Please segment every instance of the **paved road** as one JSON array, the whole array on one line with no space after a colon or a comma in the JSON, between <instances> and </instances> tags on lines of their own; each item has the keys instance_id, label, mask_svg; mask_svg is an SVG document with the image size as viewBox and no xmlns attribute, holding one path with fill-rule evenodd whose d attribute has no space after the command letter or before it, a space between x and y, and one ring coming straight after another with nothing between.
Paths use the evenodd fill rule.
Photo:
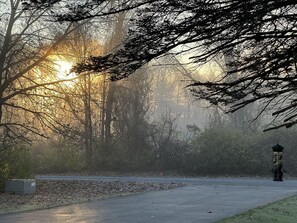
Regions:
<instances>
[{"instance_id":1,"label":"paved road","mask_svg":"<svg viewBox=\"0 0 297 223\"><path fill-rule=\"evenodd\" d=\"M297 193L297 180L287 180L283 182L274 182L268 179L248 179L226 178L208 179L210 178L146 178L124 177L85 177L81 176L77 177L67 177L67 179L96 180L103 180L107 181L116 180L144 181L151 182L188 182L189 186L166 191L150 192L125 197L109 199L105 200L50 209L10 215L4 215L0 216L0 223L27 223L44 222L53 223L60 222L75 223L79 222L121 223L179 223L183 222L188 223L203 223L214 222L223 218L237 214L249 209L281 199ZM61 177L55 176L46 176L49 179L62 179ZM39 176L37 178L44 178L45 176Z\"/></svg>"}]
</instances>

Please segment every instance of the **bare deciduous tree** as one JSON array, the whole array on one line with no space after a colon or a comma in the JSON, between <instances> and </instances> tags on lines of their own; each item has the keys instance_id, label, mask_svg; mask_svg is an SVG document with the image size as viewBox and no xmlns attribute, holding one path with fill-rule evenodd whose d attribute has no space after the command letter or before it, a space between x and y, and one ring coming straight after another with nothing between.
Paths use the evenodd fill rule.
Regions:
<instances>
[{"instance_id":1,"label":"bare deciduous tree","mask_svg":"<svg viewBox=\"0 0 297 223\"><path fill-rule=\"evenodd\" d=\"M1 9L0 50L0 120L2 142L5 144L15 141L29 141L31 133L42 136L44 135L40 128L54 128L55 121L49 115L47 111L51 106L51 98L56 96L49 93L51 86L64 81L57 78L49 78L50 73L55 72L50 56L54 54L56 48L66 39L69 34L75 30L71 23L65 24L50 24L47 20L49 11L48 9L26 11L22 6L22 0L11 1L4 0L0 1Z\"/></svg>"},{"instance_id":2,"label":"bare deciduous tree","mask_svg":"<svg viewBox=\"0 0 297 223\"><path fill-rule=\"evenodd\" d=\"M96 72L109 71L114 80L124 78L128 76L145 64L169 52L174 54L191 53L190 62L200 65L204 64L217 56L223 57L224 52L231 50L236 50L239 56L229 64L230 70L218 80L204 82L199 80L190 85L194 94L199 98L207 100L214 104L231 105L229 112L233 112L255 101L259 101L264 105L260 113L270 107L274 109L272 114L276 119L275 125L270 128L289 127L297 123L296 104L296 38L297 34L296 25L296 18L297 4L293 0L229 1L212 0L208 1L183 1L179 0L169 1L144 1L126 1L131 4L119 4L106 14L130 9L137 8L137 15L133 20L124 47L116 52L104 57L92 57L89 61L76 67L76 71L80 72L92 70ZM99 16L99 14L92 14L92 8L81 5L85 13L80 17L73 11L60 17L65 20L73 20L87 18L91 16ZM236 80L228 78L234 74L239 74ZM101 1L97 5L104 4L108 1ZM178 49L174 51L178 46L186 46ZM277 120L285 122L278 124ZM94 6L97 3L91 1Z\"/></svg>"}]
</instances>

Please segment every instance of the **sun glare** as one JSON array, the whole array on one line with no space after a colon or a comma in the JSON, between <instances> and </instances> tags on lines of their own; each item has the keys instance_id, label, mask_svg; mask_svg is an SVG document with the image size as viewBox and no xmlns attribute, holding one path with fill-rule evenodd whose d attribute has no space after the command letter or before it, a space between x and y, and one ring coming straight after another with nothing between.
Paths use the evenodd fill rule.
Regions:
<instances>
[{"instance_id":1,"label":"sun glare","mask_svg":"<svg viewBox=\"0 0 297 223\"><path fill-rule=\"evenodd\" d=\"M71 62L65 61L60 60L55 62L55 66L57 73L57 78L60 80L66 80L75 78L76 76L75 74L70 72L73 65Z\"/></svg>"}]
</instances>

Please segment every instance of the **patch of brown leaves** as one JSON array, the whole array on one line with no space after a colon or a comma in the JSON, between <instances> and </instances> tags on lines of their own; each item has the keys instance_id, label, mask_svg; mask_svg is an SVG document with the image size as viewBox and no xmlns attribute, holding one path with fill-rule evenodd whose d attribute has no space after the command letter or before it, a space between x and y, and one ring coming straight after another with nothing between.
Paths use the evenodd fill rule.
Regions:
<instances>
[{"instance_id":1,"label":"patch of brown leaves","mask_svg":"<svg viewBox=\"0 0 297 223\"><path fill-rule=\"evenodd\" d=\"M36 193L32 194L19 195L6 193L0 193L0 214L16 212L46 208L87 201L92 200L105 199L109 197L122 196L142 192L163 190L164 189L170 189L184 185L179 183L164 184L156 183L134 182L111 181L111 182L86 181L66 180L52 181L44 180L36 181L37 185L37 189Z\"/></svg>"}]
</instances>

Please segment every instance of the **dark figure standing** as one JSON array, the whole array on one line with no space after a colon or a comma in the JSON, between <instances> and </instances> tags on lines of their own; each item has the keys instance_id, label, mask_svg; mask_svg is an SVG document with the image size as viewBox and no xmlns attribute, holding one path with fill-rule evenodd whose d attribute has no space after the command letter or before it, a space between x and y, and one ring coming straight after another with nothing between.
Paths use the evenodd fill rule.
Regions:
<instances>
[{"instance_id":1,"label":"dark figure standing","mask_svg":"<svg viewBox=\"0 0 297 223\"><path fill-rule=\"evenodd\" d=\"M276 144L276 145L272 147L273 151L273 180L276 181L283 181L283 171L282 156L283 150L284 148L278 144Z\"/></svg>"},{"instance_id":2,"label":"dark figure standing","mask_svg":"<svg viewBox=\"0 0 297 223\"><path fill-rule=\"evenodd\" d=\"M282 164L274 164L273 167L273 180L276 181L283 181L283 173Z\"/></svg>"}]
</instances>

